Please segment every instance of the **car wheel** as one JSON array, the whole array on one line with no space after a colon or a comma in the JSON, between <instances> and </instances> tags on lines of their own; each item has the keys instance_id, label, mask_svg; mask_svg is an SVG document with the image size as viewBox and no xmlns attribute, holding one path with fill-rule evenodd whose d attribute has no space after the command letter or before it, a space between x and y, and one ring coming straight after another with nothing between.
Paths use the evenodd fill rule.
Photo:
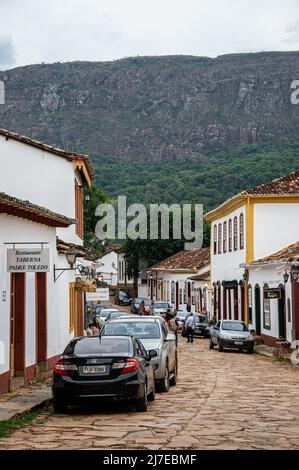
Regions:
<instances>
[{"instance_id":1,"label":"car wheel","mask_svg":"<svg viewBox=\"0 0 299 470\"><path fill-rule=\"evenodd\" d=\"M169 390L169 370L168 365L166 366L165 375L163 381L161 382L159 386L159 390L164 393L167 393Z\"/></svg>"},{"instance_id":2,"label":"car wheel","mask_svg":"<svg viewBox=\"0 0 299 470\"><path fill-rule=\"evenodd\" d=\"M155 385L153 382L153 388L151 393L150 391L150 394L148 396L148 401L151 402L155 400Z\"/></svg>"},{"instance_id":3,"label":"car wheel","mask_svg":"<svg viewBox=\"0 0 299 470\"><path fill-rule=\"evenodd\" d=\"M224 348L223 343L220 339L218 343L218 348L219 352L223 352Z\"/></svg>"},{"instance_id":4,"label":"car wheel","mask_svg":"<svg viewBox=\"0 0 299 470\"><path fill-rule=\"evenodd\" d=\"M53 402L53 409L55 413L67 413L68 409L68 405L67 404L64 400L58 399L54 399Z\"/></svg>"},{"instance_id":5,"label":"car wheel","mask_svg":"<svg viewBox=\"0 0 299 470\"><path fill-rule=\"evenodd\" d=\"M173 375L169 382L170 386L175 386L177 383L178 368L178 364L177 355L175 361L175 366L174 370Z\"/></svg>"},{"instance_id":6,"label":"car wheel","mask_svg":"<svg viewBox=\"0 0 299 470\"><path fill-rule=\"evenodd\" d=\"M143 412L147 411L148 402L147 393L147 387L145 383L144 386L143 395L141 399L136 399L134 403L135 409L138 412Z\"/></svg>"},{"instance_id":7,"label":"car wheel","mask_svg":"<svg viewBox=\"0 0 299 470\"><path fill-rule=\"evenodd\" d=\"M214 348L214 344L211 338L209 340L209 349L213 349Z\"/></svg>"}]
</instances>

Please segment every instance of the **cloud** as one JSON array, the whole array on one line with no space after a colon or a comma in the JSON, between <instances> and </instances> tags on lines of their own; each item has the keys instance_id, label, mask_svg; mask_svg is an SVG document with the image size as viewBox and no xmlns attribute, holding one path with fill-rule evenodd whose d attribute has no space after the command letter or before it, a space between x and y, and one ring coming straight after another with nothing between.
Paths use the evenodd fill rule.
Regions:
<instances>
[{"instance_id":1,"label":"cloud","mask_svg":"<svg viewBox=\"0 0 299 470\"><path fill-rule=\"evenodd\" d=\"M7 37L0 36L0 67L4 67L5 66L14 64L15 62L16 57L15 50L13 42L11 38Z\"/></svg>"}]
</instances>

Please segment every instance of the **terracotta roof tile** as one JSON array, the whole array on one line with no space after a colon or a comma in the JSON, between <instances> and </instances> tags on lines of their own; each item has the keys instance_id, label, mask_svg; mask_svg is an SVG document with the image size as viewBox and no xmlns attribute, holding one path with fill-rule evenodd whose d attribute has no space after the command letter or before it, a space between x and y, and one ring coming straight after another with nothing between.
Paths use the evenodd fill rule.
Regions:
<instances>
[{"instance_id":1,"label":"terracotta roof tile","mask_svg":"<svg viewBox=\"0 0 299 470\"><path fill-rule=\"evenodd\" d=\"M275 253L266 257L253 261L255 262L249 263L252 265L256 265L265 264L277 261L285 262L290 261L299 260L299 241L295 243L290 245Z\"/></svg>"},{"instance_id":2,"label":"terracotta roof tile","mask_svg":"<svg viewBox=\"0 0 299 470\"><path fill-rule=\"evenodd\" d=\"M78 222L74 219L72 219L60 214L54 212L41 206L8 195L4 193L0 193L0 213L4 213L10 215L12 215L53 227L67 227Z\"/></svg>"},{"instance_id":3,"label":"terracotta roof tile","mask_svg":"<svg viewBox=\"0 0 299 470\"><path fill-rule=\"evenodd\" d=\"M271 182L260 185L248 190L241 192L240 195L245 196L256 196L279 195L299 195L299 170L295 171L282 177L275 179Z\"/></svg>"},{"instance_id":4,"label":"terracotta roof tile","mask_svg":"<svg viewBox=\"0 0 299 470\"><path fill-rule=\"evenodd\" d=\"M151 267L152 270L158 270L162 269L169 270L195 270L200 268L209 264L210 260L210 248L199 248L201 249L188 250L184 250L177 253L165 259Z\"/></svg>"},{"instance_id":5,"label":"terracotta roof tile","mask_svg":"<svg viewBox=\"0 0 299 470\"><path fill-rule=\"evenodd\" d=\"M2 128L0 128L0 134L8 139L13 139L23 143L40 149L48 152L65 158L71 161L76 160L80 160L84 161L89 173L91 178L93 178L93 171L89 156L85 154L80 154L73 152L66 151L31 138Z\"/></svg>"}]
</instances>

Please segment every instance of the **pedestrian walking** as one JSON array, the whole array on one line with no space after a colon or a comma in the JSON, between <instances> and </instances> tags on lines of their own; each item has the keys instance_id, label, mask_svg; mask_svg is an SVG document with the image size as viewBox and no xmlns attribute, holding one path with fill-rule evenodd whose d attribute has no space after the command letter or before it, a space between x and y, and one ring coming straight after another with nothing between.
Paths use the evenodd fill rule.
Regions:
<instances>
[{"instance_id":1,"label":"pedestrian walking","mask_svg":"<svg viewBox=\"0 0 299 470\"><path fill-rule=\"evenodd\" d=\"M192 312L191 311L185 323L185 325L187 336L187 342L193 343L194 334L195 328L195 322L194 317Z\"/></svg>"}]
</instances>

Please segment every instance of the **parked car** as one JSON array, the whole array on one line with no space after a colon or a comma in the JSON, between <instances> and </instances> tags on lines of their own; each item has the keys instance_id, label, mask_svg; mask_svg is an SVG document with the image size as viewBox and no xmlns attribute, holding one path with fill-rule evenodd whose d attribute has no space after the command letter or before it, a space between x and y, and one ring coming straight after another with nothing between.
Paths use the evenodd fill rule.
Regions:
<instances>
[{"instance_id":1,"label":"parked car","mask_svg":"<svg viewBox=\"0 0 299 470\"><path fill-rule=\"evenodd\" d=\"M167 313L172 313L172 308L170 304L168 302L164 301L152 301L150 307L150 314L153 315L160 315L165 317Z\"/></svg>"},{"instance_id":2,"label":"parked car","mask_svg":"<svg viewBox=\"0 0 299 470\"><path fill-rule=\"evenodd\" d=\"M207 317L204 315L197 314L193 314L195 322L195 327L194 336L202 336L206 338L208 337L208 332L207 328L209 327L209 323ZM186 316L183 321L182 336L186 337L187 333L185 327L185 322Z\"/></svg>"},{"instance_id":3,"label":"parked car","mask_svg":"<svg viewBox=\"0 0 299 470\"><path fill-rule=\"evenodd\" d=\"M184 323L185 318L188 313L187 311L179 310L177 310L175 316L175 320L177 323L178 329L181 330L182 330Z\"/></svg>"},{"instance_id":4,"label":"parked car","mask_svg":"<svg viewBox=\"0 0 299 470\"><path fill-rule=\"evenodd\" d=\"M107 319L110 313L115 312L119 312L119 310L118 309L108 308L107 309L103 309L99 312L99 316L101 320L106 321L107 321Z\"/></svg>"},{"instance_id":5,"label":"parked car","mask_svg":"<svg viewBox=\"0 0 299 470\"><path fill-rule=\"evenodd\" d=\"M52 386L54 412L66 412L69 405L79 403L87 399L100 400L104 398L115 399L133 399L136 411L147 411L147 402L155 400L155 392L154 373L151 359L158 354L155 350L146 351L142 344L137 338L125 336L109 336L103 337L82 337L73 339L66 348L61 358L56 364L54 368Z\"/></svg>"},{"instance_id":6,"label":"parked car","mask_svg":"<svg viewBox=\"0 0 299 470\"><path fill-rule=\"evenodd\" d=\"M132 300L132 298L129 292L120 290L115 295L115 304L118 305L130 305Z\"/></svg>"},{"instance_id":7,"label":"parked car","mask_svg":"<svg viewBox=\"0 0 299 470\"><path fill-rule=\"evenodd\" d=\"M110 312L106 318L106 322L107 322L113 319L129 315L129 313L125 311L110 311Z\"/></svg>"},{"instance_id":8,"label":"parked car","mask_svg":"<svg viewBox=\"0 0 299 470\"><path fill-rule=\"evenodd\" d=\"M146 300L142 298L136 298L132 300L131 305L131 313L135 314L139 314L139 310L142 300Z\"/></svg>"},{"instance_id":9,"label":"parked car","mask_svg":"<svg viewBox=\"0 0 299 470\"><path fill-rule=\"evenodd\" d=\"M168 392L170 385L176 385L178 368L176 341L175 335L171 333L164 319L160 317L153 317L145 316L138 317L129 316L112 320L104 326L101 332L101 336L118 335L132 335L136 337L140 340L147 351L156 350L157 356L152 362L154 368L157 391Z\"/></svg>"},{"instance_id":10,"label":"parked car","mask_svg":"<svg viewBox=\"0 0 299 470\"><path fill-rule=\"evenodd\" d=\"M209 348L212 349L216 346L218 346L218 350L221 352L226 348L232 348L241 350L247 350L249 354L254 352L254 337L252 334L254 330L249 330L247 326L243 321L233 320L220 320L211 330L211 336L209 342Z\"/></svg>"},{"instance_id":11,"label":"parked car","mask_svg":"<svg viewBox=\"0 0 299 470\"><path fill-rule=\"evenodd\" d=\"M144 305L145 313L146 315L150 315L150 309L152 301L147 299L144 300Z\"/></svg>"}]
</instances>

